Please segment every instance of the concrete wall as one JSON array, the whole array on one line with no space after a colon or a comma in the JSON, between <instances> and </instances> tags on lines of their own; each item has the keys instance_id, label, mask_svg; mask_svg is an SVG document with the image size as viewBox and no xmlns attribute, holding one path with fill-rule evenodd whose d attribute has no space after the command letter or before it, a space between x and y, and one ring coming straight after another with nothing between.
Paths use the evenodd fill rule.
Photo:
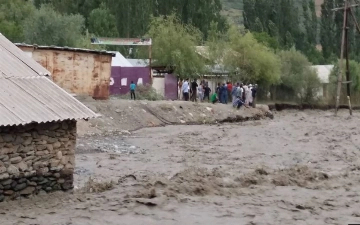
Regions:
<instances>
[{"instance_id":1,"label":"concrete wall","mask_svg":"<svg viewBox=\"0 0 360 225\"><path fill-rule=\"evenodd\" d=\"M79 95L91 96L96 99L108 99L109 95L109 88L111 72L111 67L112 55L102 55L94 53L89 53L66 50L38 49L31 47L18 46L25 52L44 67L51 72L53 80L55 83L67 91Z\"/></svg>"},{"instance_id":2,"label":"concrete wall","mask_svg":"<svg viewBox=\"0 0 360 225\"><path fill-rule=\"evenodd\" d=\"M21 196L26 196L39 193L41 191L51 192L57 190L68 190L73 188L73 174L75 163L76 125L76 121L62 121L64 122L29 125L14 127L0 127L0 202L8 198L11 199Z\"/></svg>"}]
</instances>

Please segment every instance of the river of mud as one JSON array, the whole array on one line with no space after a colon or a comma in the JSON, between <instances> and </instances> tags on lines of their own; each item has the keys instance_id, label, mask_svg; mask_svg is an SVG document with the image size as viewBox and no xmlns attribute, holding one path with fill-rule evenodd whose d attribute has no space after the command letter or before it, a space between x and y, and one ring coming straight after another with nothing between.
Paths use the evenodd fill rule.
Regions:
<instances>
[{"instance_id":1,"label":"river of mud","mask_svg":"<svg viewBox=\"0 0 360 225\"><path fill-rule=\"evenodd\" d=\"M348 116L346 111L342 111L336 119L331 111L285 111L275 114L275 120L269 119L239 123L212 125L185 125L142 129L124 136L106 136L80 137L78 141L78 152L76 156L76 188L73 194L56 193L0 204L0 224L89 225L185 224L189 225L196 224L272 225L277 224L339 224L360 223L360 128L360 115L357 111L352 118Z\"/></svg>"}]
</instances>

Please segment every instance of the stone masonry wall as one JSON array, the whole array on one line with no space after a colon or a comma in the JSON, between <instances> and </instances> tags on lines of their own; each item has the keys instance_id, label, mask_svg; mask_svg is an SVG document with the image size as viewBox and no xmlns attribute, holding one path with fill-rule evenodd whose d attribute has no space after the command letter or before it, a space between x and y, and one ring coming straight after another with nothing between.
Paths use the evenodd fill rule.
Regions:
<instances>
[{"instance_id":1,"label":"stone masonry wall","mask_svg":"<svg viewBox=\"0 0 360 225\"><path fill-rule=\"evenodd\" d=\"M9 199L14 199L20 196L27 196L44 191L49 192L57 190L68 190L73 188L73 174L75 163L76 125L76 121L69 121L40 124L34 124L22 126L0 127L0 202Z\"/></svg>"}]
</instances>

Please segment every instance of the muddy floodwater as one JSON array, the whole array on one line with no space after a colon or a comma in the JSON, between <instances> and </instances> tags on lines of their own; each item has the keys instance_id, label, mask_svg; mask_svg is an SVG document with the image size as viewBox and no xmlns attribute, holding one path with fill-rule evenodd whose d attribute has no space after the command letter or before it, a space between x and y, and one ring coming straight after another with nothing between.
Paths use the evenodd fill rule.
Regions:
<instances>
[{"instance_id":1,"label":"muddy floodwater","mask_svg":"<svg viewBox=\"0 0 360 225\"><path fill-rule=\"evenodd\" d=\"M360 114L356 111L353 117L349 117L347 111L342 111L336 119L330 111L288 111L275 114L275 120L270 119L232 124L171 126L141 129L133 133L120 136L109 136L79 137L76 159L76 187L73 193L56 193L0 204L0 225L16 224L63 225L104 225L179 224L183 225L202 224L210 225L227 224L241 225L308 224L355 224L360 222Z\"/></svg>"}]
</instances>

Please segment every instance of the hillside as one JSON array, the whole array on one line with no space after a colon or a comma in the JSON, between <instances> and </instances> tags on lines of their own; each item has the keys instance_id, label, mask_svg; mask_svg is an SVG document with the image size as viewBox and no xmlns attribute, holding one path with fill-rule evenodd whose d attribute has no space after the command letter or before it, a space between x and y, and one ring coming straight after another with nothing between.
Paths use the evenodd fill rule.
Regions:
<instances>
[{"instance_id":1,"label":"hillside","mask_svg":"<svg viewBox=\"0 0 360 225\"><path fill-rule=\"evenodd\" d=\"M223 5L223 9L222 14L228 17L230 21L232 21L236 23L237 24L243 24L242 10L243 8L243 0L221 0ZM315 1L317 17L318 15L320 18L321 12L321 4L325 1L323 0L313 0Z\"/></svg>"}]
</instances>

